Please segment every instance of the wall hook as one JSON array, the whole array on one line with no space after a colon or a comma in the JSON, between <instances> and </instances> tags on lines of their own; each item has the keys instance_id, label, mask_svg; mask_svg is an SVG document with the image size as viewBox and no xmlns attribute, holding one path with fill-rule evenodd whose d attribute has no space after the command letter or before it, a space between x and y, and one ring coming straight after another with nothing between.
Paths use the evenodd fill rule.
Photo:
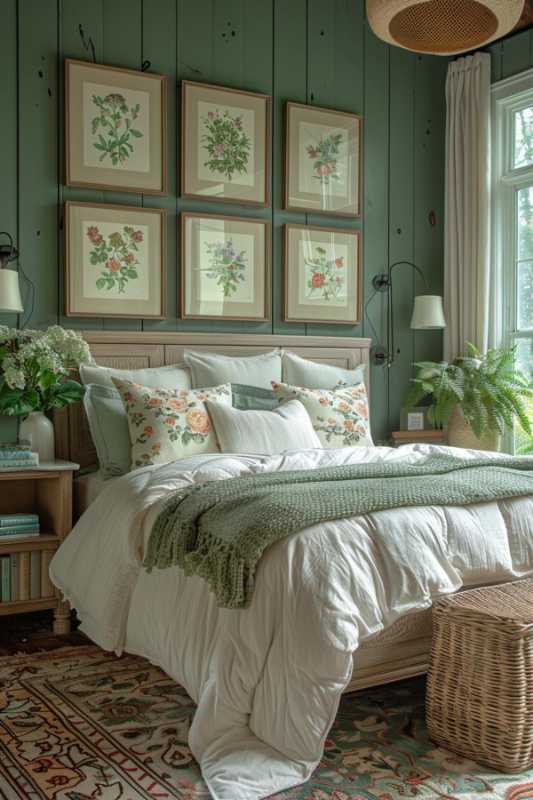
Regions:
<instances>
[{"instance_id":1,"label":"wall hook","mask_svg":"<svg viewBox=\"0 0 533 800\"><path fill-rule=\"evenodd\" d=\"M79 22L79 32L80 36L83 46L86 51L91 53L93 62L96 63L95 45L91 36L86 41L85 35L82 24Z\"/></svg>"}]
</instances>

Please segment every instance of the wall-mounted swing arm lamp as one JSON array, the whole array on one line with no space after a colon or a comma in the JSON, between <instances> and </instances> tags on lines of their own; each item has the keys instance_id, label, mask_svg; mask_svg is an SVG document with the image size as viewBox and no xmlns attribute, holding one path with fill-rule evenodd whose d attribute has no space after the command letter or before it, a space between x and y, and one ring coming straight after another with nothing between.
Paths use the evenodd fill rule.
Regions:
<instances>
[{"instance_id":1,"label":"wall-mounted swing arm lamp","mask_svg":"<svg viewBox=\"0 0 533 800\"><path fill-rule=\"evenodd\" d=\"M372 349L371 354L374 365L391 367L395 358L394 327L393 280L393 270L397 267L403 265L410 266L423 280L426 290L429 290L428 282L422 270L414 263L407 261L398 261L391 265L386 273L380 273L374 276L372 283L374 290L366 304L365 310L372 299L379 293L387 293L387 319L386 346L378 343ZM443 309L442 296L428 294L416 296L409 328L416 330L434 330L446 328L446 323ZM371 325L376 341L380 340Z\"/></svg>"},{"instance_id":2,"label":"wall-mounted swing arm lamp","mask_svg":"<svg viewBox=\"0 0 533 800\"><path fill-rule=\"evenodd\" d=\"M0 243L0 312L10 312L19 313L23 312L23 308L19 284L18 271L9 269L7 265L18 258L18 252L13 243L13 240L10 234L4 231L0 233L0 237L6 237L9 243Z\"/></svg>"}]
</instances>

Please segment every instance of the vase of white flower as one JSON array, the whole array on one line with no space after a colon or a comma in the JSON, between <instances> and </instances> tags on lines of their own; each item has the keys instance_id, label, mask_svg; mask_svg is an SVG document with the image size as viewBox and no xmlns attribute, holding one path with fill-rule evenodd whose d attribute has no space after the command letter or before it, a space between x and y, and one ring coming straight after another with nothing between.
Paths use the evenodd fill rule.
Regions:
<instances>
[{"instance_id":1,"label":"vase of white flower","mask_svg":"<svg viewBox=\"0 0 533 800\"><path fill-rule=\"evenodd\" d=\"M48 463L55 460L55 440L53 422L41 411L34 411L29 413L19 426L19 439L30 442L32 451L38 453L40 463Z\"/></svg>"},{"instance_id":2,"label":"vase of white flower","mask_svg":"<svg viewBox=\"0 0 533 800\"><path fill-rule=\"evenodd\" d=\"M9 329L0 325L0 415L24 417L19 433L20 438L30 440L33 450L39 453L41 462L54 461L54 432L52 423L45 413L80 400L83 394L83 388L78 382L69 378L69 372L77 368L82 363L90 363L92 359L87 343L76 333L54 325L45 331Z\"/></svg>"}]
</instances>

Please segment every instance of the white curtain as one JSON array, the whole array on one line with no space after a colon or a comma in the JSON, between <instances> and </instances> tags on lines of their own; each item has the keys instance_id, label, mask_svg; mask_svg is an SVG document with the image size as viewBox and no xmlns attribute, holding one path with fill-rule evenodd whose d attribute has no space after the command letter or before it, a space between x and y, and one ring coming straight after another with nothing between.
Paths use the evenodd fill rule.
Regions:
<instances>
[{"instance_id":1,"label":"white curtain","mask_svg":"<svg viewBox=\"0 0 533 800\"><path fill-rule=\"evenodd\" d=\"M491 124L490 55L478 53L450 63L446 83L447 118L446 127L445 232L444 273L445 281L444 298L447 323L444 344L444 357L448 361L463 353L466 340L483 350L488 347L490 335L491 262L490 255L490 136Z\"/></svg>"}]
</instances>

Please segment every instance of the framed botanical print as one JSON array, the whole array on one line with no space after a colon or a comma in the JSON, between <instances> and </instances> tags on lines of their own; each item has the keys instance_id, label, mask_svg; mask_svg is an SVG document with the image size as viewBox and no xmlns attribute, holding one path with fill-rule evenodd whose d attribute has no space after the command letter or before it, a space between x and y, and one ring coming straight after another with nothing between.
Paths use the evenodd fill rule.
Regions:
<instances>
[{"instance_id":1,"label":"framed botanical print","mask_svg":"<svg viewBox=\"0 0 533 800\"><path fill-rule=\"evenodd\" d=\"M300 225L285 225L284 256L285 286L285 320L293 322L318 322L356 324L362 320L362 270L360 260L360 235L358 231L334 228L311 227Z\"/></svg>"},{"instance_id":2,"label":"framed botanical print","mask_svg":"<svg viewBox=\"0 0 533 800\"><path fill-rule=\"evenodd\" d=\"M65 63L65 105L66 185L110 189L148 194L167 194L166 159L166 77L159 75L68 59Z\"/></svg>"},{"instance_id":3,"label":"framed botanical print","mask_svg":"<svg viewBox=\"0 0 533 800\"><path fill-rule=\"evenodd\" d=\"M236 217L195 213L182 213L181 218L181 309L183 318L200 319L225 319L263 321L269 319L270 311L270 224L265 221Z\"/></svg>"},{"instance_id":4,"label":"framed botanical print","mask_svg":"<svg viewBox=\"0 0 533 800\"><path fill-rule=\"evenodd\" d=\"M362 142L362 119L357 115L328 109L288 102L286 106L285 155L285 208L292 210L355 217L360 215L361 158Z\"/></svg>"},{"instance_id":5,"label":"framed botanical print","mask_svg":"<svg viewBox=\"0 0 533 800\"><path fill-rule=\"evenodd\" d=\"M65 299L67 316L89 316L123 318L163 318L164 259L163 254L164 230L164 210L125 206L68 202L65 205Z\"/></svg>"},{"instance_id":6,"label":"framed botanical print","mask_svg":"<svg viewBox=\"0 0 533 800\"><path fill-rule=\"evenodd\" d=\"M212 85L182 81L182 126L181 191L183 196L204 199L220 200L260 206L268 205L269 168L270 96Z\"/></svg>"}]
</instances>

